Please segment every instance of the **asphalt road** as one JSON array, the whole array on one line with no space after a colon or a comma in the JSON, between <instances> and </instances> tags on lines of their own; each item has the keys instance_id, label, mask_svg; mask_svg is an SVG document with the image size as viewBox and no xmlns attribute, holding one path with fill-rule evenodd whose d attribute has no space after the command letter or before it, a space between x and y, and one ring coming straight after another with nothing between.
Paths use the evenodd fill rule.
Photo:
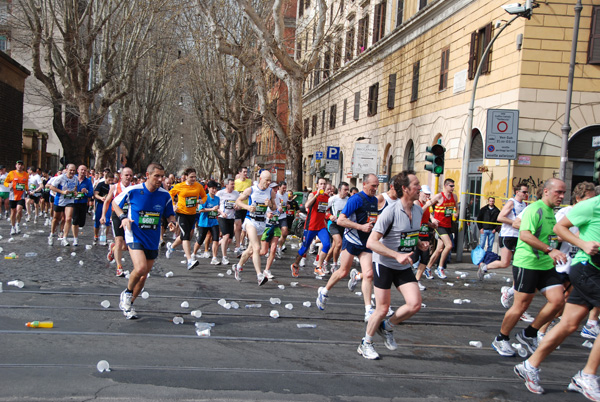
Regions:
<instances>
[{"instance_id":1,"label":"asphalt road","mask_svg":"<svg viewBox=\"0 0 600 402\"><path fill-rule=\"evenodd\" d=\"M450 264L448 280L426 280L427 290L423 292L424 309L394 331L399 348L389 352L378 337L374 346L383 359L368 362L355 351L364 333L362 298L348 290L344 281L331 291L326 311L319 311L314 303L318 287L325 282L314 278L307 269L295 280L288 273L293 251L290 243L283 259L276 262L273 271L277 278L258 288L251 264L247 264L240 283L225 272L231 267L211 266L206 259L194 270L187 272L180 249L168 261L162 252L145 287L150 297L134 302L140 319L127 321L118 307L118 296L126 285L126 279L114 277L115 266L106 261L106 246L86 250L92 239L91 227L85 227L78 247L47 246L46 238L49 231L42 221L37 224L22 225L22 234L10 239L7 220L0 221L2 255L15 252L20 258L0 261L0 278L4 290L0 296L0 401L148 401L177 400L358 401L429 400L584 401L583 395L565 391L572 375L584 365L588 353L579 334L574 334L544 364L540 375L547 394L540 396L529 393L511 369L520 359L500 357L490 346L505 312L499 302L499 288L505 284L510 272L502 269L487 281L477 282L474 265ZM214 323L210 337L196 336L195 321ZM26 321L53 320L53 329L25 328ZM239 303L240 309L225 309L217 303L220 298ZM100 360L108 361L112 371L100 373L95 367ZM392 293L392 306L403 304L401 295ZM531 313L536 313L543 301L541 296L535 299ZM6 285L11 280L23 280L24 288ZM471 339L483 342L483 349L469 346ZM203 317L194 319L189 312L200 309ZM457 298L471 300L470 304L453 304ZM271 297L281 298L281 305L270 305ZM172 323L175 316L184 318L182 326ZM261 308L245 309L246 304L261 303ZM279 311L279 319L270 318L271 309ZM298 328L297 324L315 324L316 328ZM126 252L125 270L132 267ZM111 303L108 309L100 305L105 299ZM36 257L25 257L26 252L37 252ZM454 272L468 272L466 279ZM180 307L185 300L190 308ZM283 306L292 303L291 311ZM302 306L308 300L312 307Z\"/></svg>"}]
</instances>

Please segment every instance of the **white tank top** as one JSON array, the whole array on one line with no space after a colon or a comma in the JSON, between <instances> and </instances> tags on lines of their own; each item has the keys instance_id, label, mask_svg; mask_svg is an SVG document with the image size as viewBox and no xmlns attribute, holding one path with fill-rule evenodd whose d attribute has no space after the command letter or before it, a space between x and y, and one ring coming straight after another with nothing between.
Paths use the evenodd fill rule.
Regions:
<instances>
[{"instance_id":1,"label":"white tank top","mask_svg":"<svg viewBox=\"0 0 600 402\"><path fill-rule=\"evenodd\" d=\"M514 198L508 200L513 202L513 207L511 211L507 215L507 219L515 220L518 215L525 209L527 205L524 201L520 203ZM505 237L519 237L519 230L514 228L510 224L503 223L500 232L500 236Z\"/></svg>"},{"instance_id":2,"label":"white tank top","mask_svg":"<svg viewBox=\"0 0 600 402\"><path fill-rule=\"evenodd\" d=\"M384 207L377 211L380 215L386 207L394 205L398 200L398 198L395 200L391 199L391 197L386 192L381 194L386 202L385 201Z\"/></svg>"},{"instance_id":3,"label":"white tank top","mask_svg":"<svg viewBox=\"0 0 600 402\"><path fill-rule=\"evenodd\" d=\"M256 184L251 187L251 193L249 199L249 205L256 207L256 212L252 213L248 212L248 217L257 221L265 221L265 217L267 212L267 201L271 199L271 193L272 189L268 186L265 190L261 190Z\"/></svg>"}]
</instances>

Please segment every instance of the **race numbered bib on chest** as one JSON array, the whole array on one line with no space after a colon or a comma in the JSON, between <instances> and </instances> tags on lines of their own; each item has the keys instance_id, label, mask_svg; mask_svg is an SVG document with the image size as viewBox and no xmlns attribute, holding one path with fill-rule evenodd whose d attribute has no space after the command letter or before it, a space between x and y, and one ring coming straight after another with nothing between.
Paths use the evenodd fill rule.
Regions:
<instances>
[{"instance_id":1,"label":"race numbered bib on chest","mask_svg":"<svg viewBox=\"0 0 600 402\"><path fill-rule=\"evenodd\" d=\"M288 216L292 216L294 215L294 211L290 209L289 208L286 212L286 213Z\"/></svg>"},{"instance_id":2,"label":"race numbered bib on chest","mask_svg":"<svg viewBox=\"0 0 600 402\"><path fill-rule=\"evenodd\" d=\"M579 251L579 247L572 245L571 245L568 253L571 258L574 258L578 251Z\"/></svg>"},{"instance_id":3,"label":"race numbered bib on chest","mask_svg":"<svg viewBox=\"0 0 600 402\"><path fill-rule=\"evenodd\" d=\"M30 184L29 186L29 190L32 191L36 189L36 185L34 184Z\"/></svg>"},{"instance_id":4,"label":"race numbered bib on chest","mask_svg":"<svg viewBox=\"0 0 600 402\"><path fill-rule=\"evenodd\" d=\"M75 197L75 199L79 200L84 198L85 197L85 193L81 192L78 192Z\"/></svg>"},{"instance_id":5,"label":"race numbered bib on chest","mask_svg":"<svg viewBox=\"0 0 600 402\"><path fill-rule=\"evenodd\" d=\"M15 189L18 191L24 191L25 189L25 184L21 183L16 183L15 185Z\"/></svg>"},{"instance_id":6,"label":"race numbered bib on chest","mask_svg":"<svg viewBox=\"0 0 600 402\"><path fill-rule=\"evenodd\" d=\"M274 215L268 220L268 224L272 226L274 225L278 225L279 223L279 221L278 216Z\"/></svg>"},{"instance_id":7,"label":"race numbered bib on chest","mask_svg":"<svg viewBox=\"0 0 600 402\"><path fill-rule=\"evenodd\" d=\"M558 248L558 242L559 244L558 237L558 236L554 234L552 234L548 236L548 245L553 248Z\"/></svg>"},{"instance_id":8,"label":"race numbered bib on chest","mask_svg":"<svg viewBox=\"0 0 600 402\"><path fill-rule=\"evenodd\" d=\"M254 219L257 220L264 221L267 210L267 205L265 204L256 204L255 207L256 209L254 214L253 215Z\"/></svg>"},{"instance_id":9,"label":"race numbered bib on chest","mask_svg":"<svg viewBox=\"0 0 600 402\"><path fill-rule=\"evenodd\" d=\"M149 230L156 230L160 223L160 212L152 212L140 211L139 216L138 225L140 229Z\"/></svg>"},{"instance_id":10,"label":"race numbered bib on chest","mask_svg":"<svg viewBox=\"0 0 600 402\"><path fill-rule=\"evenodd\" d=\"M207 216L208 216L209 219L216 219L218 216L219 212L217 211L209 211Z\"/></svg>"},{"instance_id":11,"label":"race numbered bib on chest","mask_svg":"<svg viewBox=\"0 0 600 402\"><path fill-rule=\"evenodd\" d=\"M234 209L235 203L235 201L233 200L225 200L224 205L224 209Z\"/></svg>"},{"instance_id":12,"label":"race numbered bib on chest","mask_svg":"<svg viewBox=\"0 0 600 402\"><path fill-rule=\"evenodd\" d=\"M446 207L444 211L444 216L447 217L452 216L454 212L454 207Z\"/></svg>"},{"instance_id":13,"label":"race numbered bib on chest","mask_svg":"<svg viewBox=\"0 0 600 402\"><path fill-rule=\"evenodd\" d=\"M425 237L429 235L430 229L428 225L426 224L422 224L419 232L420 236L425 236Z\"/></svg>"},{"instance_id":14,"label":"race numbered bib on chest","mask_svg":"<svg viewBox=\"0 0 600 402\"><path fill-rule=\"evenodd\" d=\"M320 202L318 203L317 212L320 213L325 213L327 209L328 205L328 202Z\"/></svg>"},{"instance_id":15,"label":"race numbered bib on chest","mask_svg":"<svg viewBox=\"0 0 600 402\"><path fill-rule=\"evenodd\" d=\"M126 215L127 213L129 208L129 204L127 203L125 203L122 208L123 211Z\"/></svg>"},{"instance_id":16,"label":"race numbered bib on chest","mask_svg":"<svg viewBox=\"0 0 600 402\"><path fill-rule=\"evenodd\" d=\"M197 206L197 201L198 201L197 197L186 197L185 200L185 207L188 208L192 208Z\"/></svg>"},{"instance_id":17,"label":"race numbered bib on chest","mask_svg":"<svg viewBox=\"0 0 600 402\"><path fill-rule=\"evenodd\" d=\"M374 225L377 221L378 217L378 212L376 211L371 211L373 212L369 212L369 213L367 221L369 223L373 223Z\"/></svg>"},{"instance_id":18,"label":"race numbered bib on chest","mask_svg":"<svg viewBox=\"0 0 600 402\"><path fill-rule=\"evenodd\" d=\"M400 243L398 249L399 252L406 253L413 252L417 246L418 243L419 231L415 231L413 232L402 232L400 236Z\"/></svg>"}]
</instances>

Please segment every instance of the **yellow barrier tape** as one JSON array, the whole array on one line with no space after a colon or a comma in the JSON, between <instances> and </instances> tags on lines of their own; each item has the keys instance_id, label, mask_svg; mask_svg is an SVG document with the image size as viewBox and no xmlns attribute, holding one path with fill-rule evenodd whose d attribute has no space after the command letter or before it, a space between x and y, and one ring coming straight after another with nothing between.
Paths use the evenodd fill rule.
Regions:
<instances>
[{"instance_id":1,"label":"yellow barrier tape","mask_svg":"<svg viewBox=\"0 0 600 402\"><path fill-rule=\"evenodd\" d=\"M502 225L502 223L496 222L488 222L472 220L463 219L459 219L459 221L463 222L467 222L480 223L485 224L498 225Z\"/></svg>"},{"instance_id":2,"label":"yellow barrier tape","mask_svg":"<svg viewBox=\"0 0 600 402\"><path fill-rule=\"evenodd\" d=\"M476 193L464 192L460 194L471 195L473 195L487 198L491 197L503 200L510 200L510 198L503 197L494 195L485 195ZM538 201L536 200L525 200L524 202L528 204ZM567 207L571 205L566 204L562 204L558 206L562 208Z\"/></svg>"}]
</instances>

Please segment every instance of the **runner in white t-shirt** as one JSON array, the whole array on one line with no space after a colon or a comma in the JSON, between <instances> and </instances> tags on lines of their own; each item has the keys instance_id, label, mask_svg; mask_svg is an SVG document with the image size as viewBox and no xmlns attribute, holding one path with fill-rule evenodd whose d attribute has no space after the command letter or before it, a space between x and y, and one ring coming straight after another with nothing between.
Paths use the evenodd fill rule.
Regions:
<instances>
[{"instance_id":1,"label":"runner in white t-shirt","mask_svg":"<svg viewBox=\"0 0 600 402\"><path fill-rule=\"evenodd\" d=\"M218 191L216 194L220 201L218 222L222 238L220 242L222 254L222 265L228 265L229 261L227 257L227 251L234 234L235 213L236 209L235 203L240 194L239 192L234 190L235 181L232 179L227 179L225 188Z\"/></svg>"}]
</instances>

